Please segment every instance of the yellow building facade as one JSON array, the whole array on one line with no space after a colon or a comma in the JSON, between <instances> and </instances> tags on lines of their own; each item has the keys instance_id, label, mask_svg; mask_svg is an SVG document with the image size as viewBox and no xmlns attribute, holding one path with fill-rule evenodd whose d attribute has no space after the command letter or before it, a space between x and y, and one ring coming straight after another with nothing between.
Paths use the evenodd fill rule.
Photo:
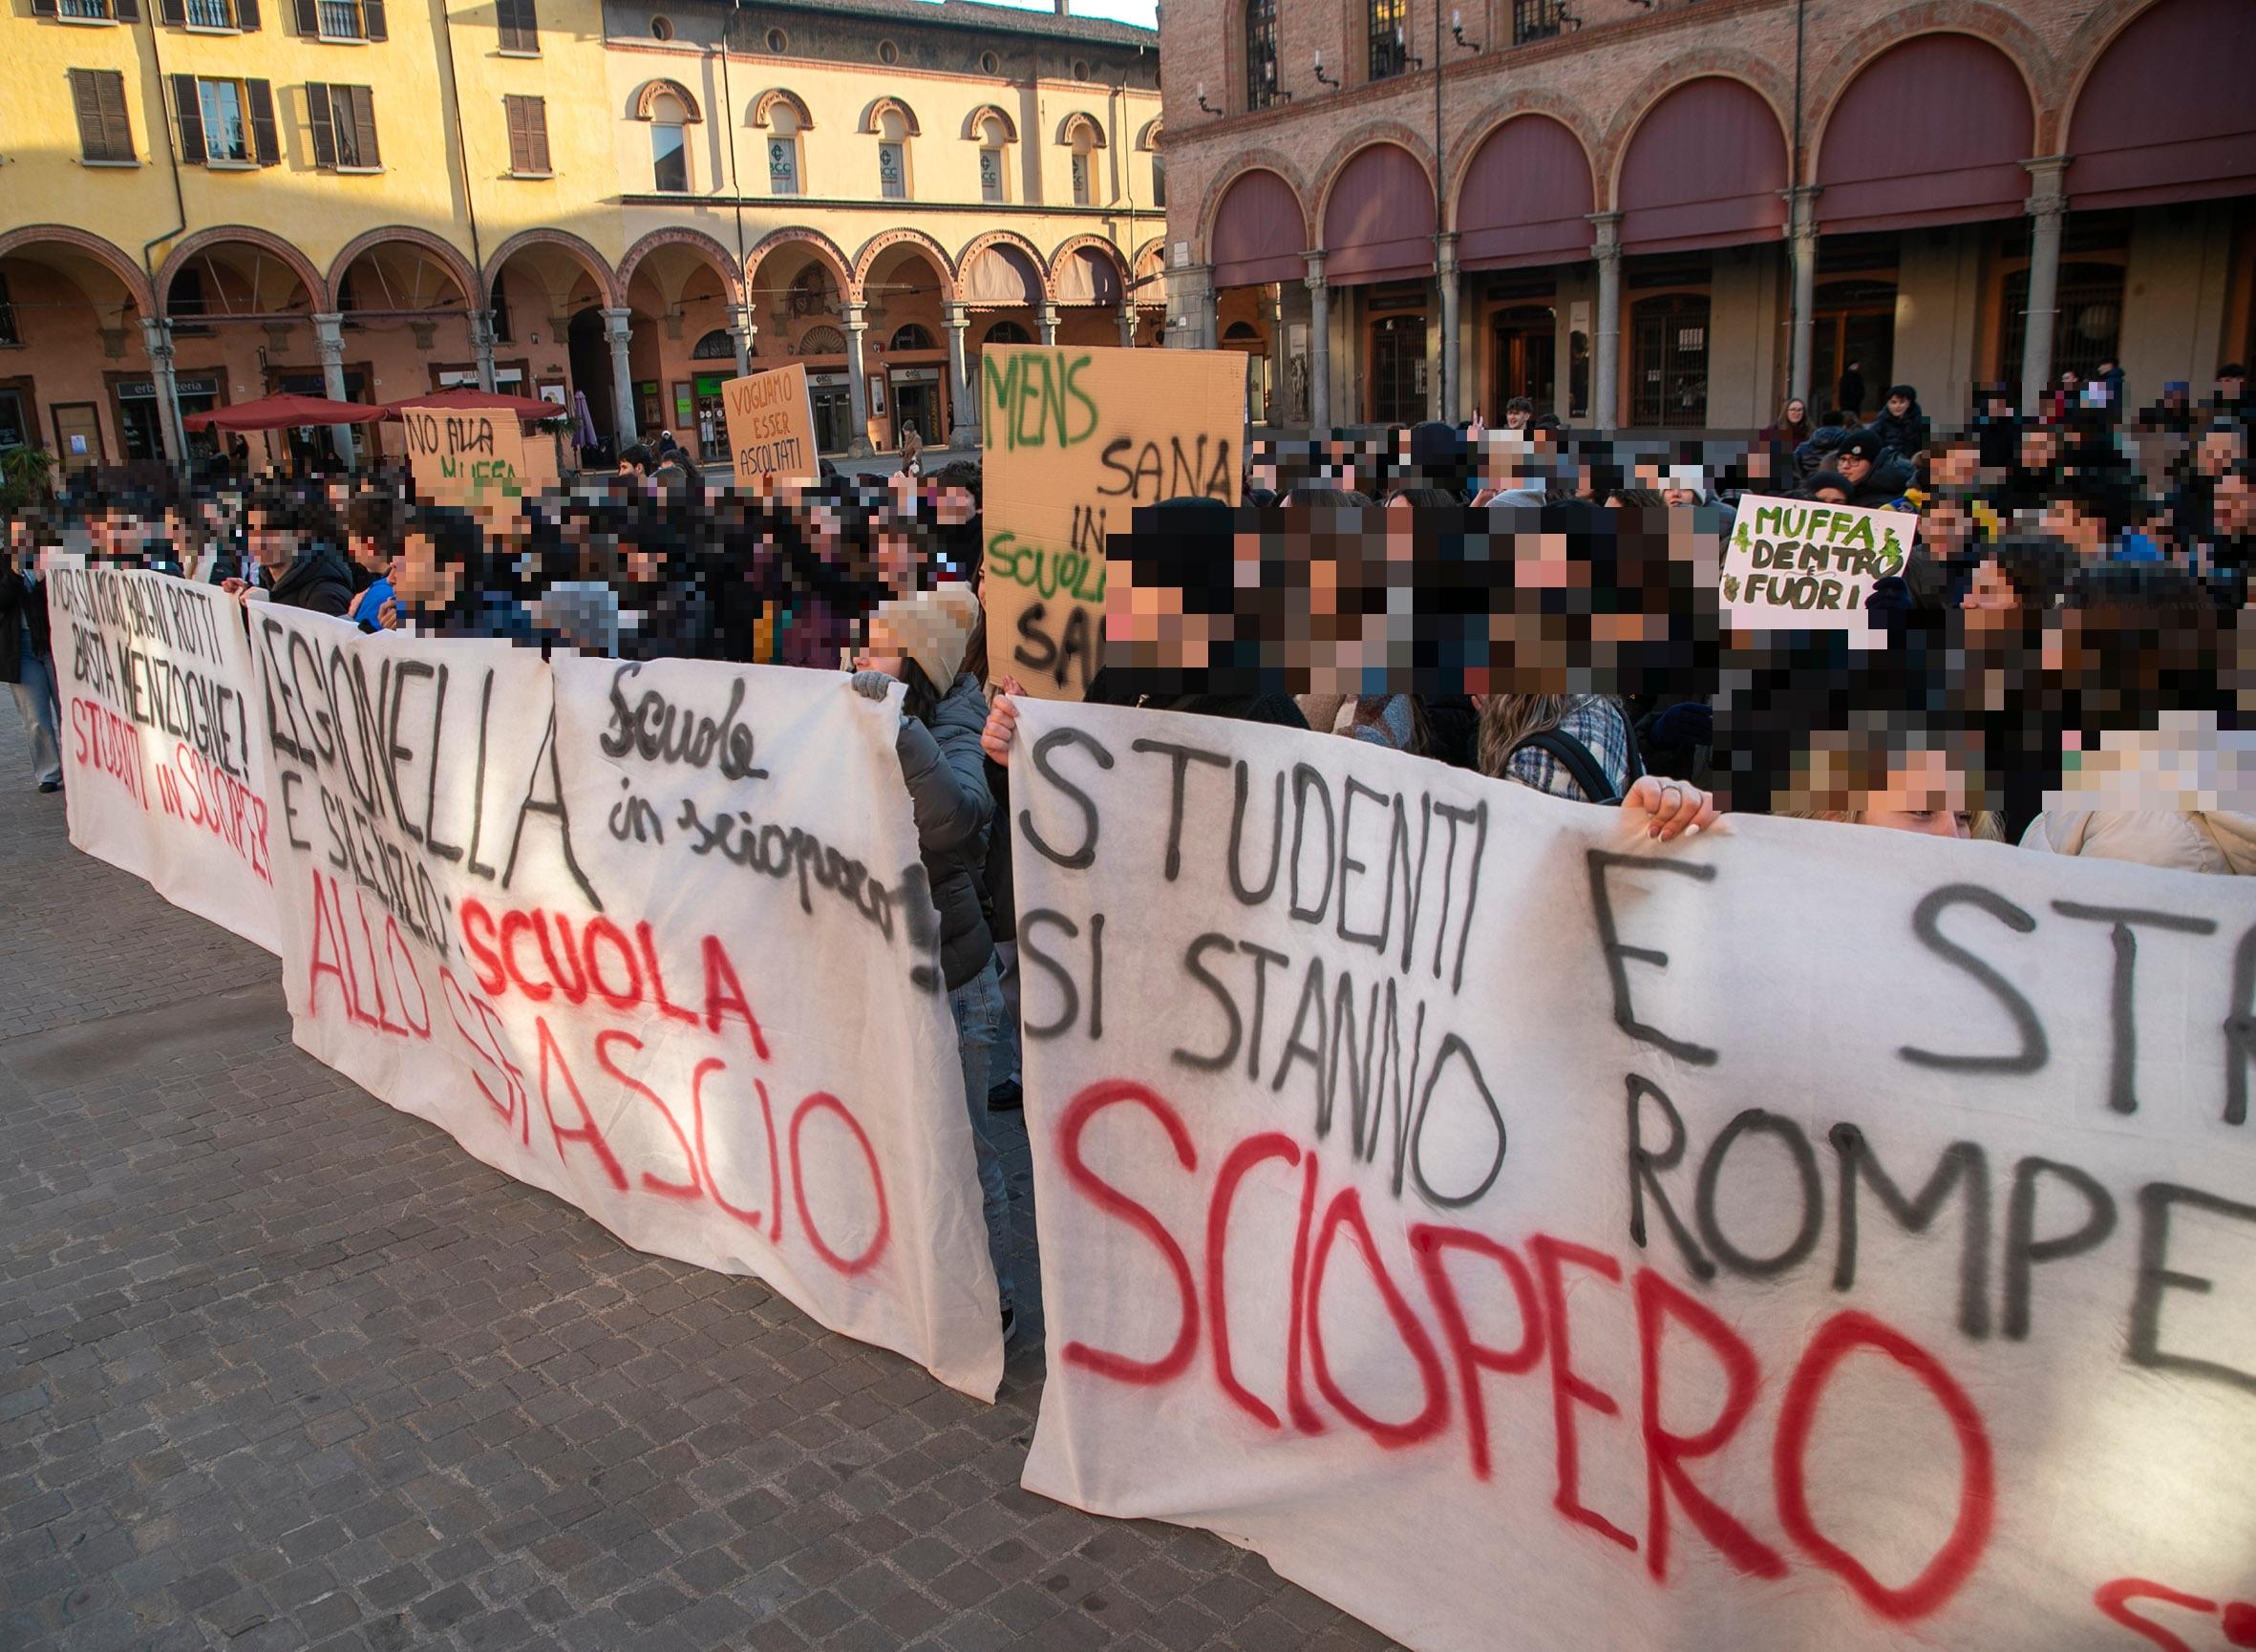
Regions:
<instances>
[{"instance_id":1,"label":"yellow building facade","mask_svg":"<svg viewBox=\"0 0 2256 1652\"><path fill-rule=\"evenodd\" d=\"M0 59L0 442L49 446L67 467L192 459L180 416L283 390L376 403L462 383L585 403L598 434L616 441L666 428L702 458L724 454L718 385L740 371L804 362L826 452L894 448L912 424L924 441L976 438L978 352L989 341L1158 342L1164 221L1156 35L1127 26L951 0L841 0L734 8L630 0L512 0L412 11L382 0L11 0Z\"/></svg>"}]
</instances>

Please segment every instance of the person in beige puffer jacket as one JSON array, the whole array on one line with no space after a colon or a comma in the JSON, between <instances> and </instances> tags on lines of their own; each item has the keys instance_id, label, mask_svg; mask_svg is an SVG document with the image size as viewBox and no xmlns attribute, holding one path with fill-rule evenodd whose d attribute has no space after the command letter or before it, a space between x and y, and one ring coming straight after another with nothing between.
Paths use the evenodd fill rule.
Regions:
<instances>
[{"instance_id":1,"label":"person in beige puffer jacket","mask_svg":"<svg viewBox=\"0 0 2256 1652\"><path fill-rule=\"evenodd\" d=\"M2082 856L2220 875L2256 875L2256 815L2217 811L2112 811L2045 812L2033 820L2020 841L2023 848L2074 856Z\"/></svg>"}]
</instances>

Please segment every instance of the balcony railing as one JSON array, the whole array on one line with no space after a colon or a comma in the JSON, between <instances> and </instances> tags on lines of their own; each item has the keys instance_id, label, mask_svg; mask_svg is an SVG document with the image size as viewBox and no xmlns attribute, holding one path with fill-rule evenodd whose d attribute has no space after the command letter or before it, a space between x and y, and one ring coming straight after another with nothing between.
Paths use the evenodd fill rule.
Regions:
<instances>
[{"instance_id":1,"label":"balcony railing","mask_svg":"<svg viewBox=\"0 0 2256 1652\"><path fill-rule=\"evenodd\" d=\"M185 18L189 27L218 30L231 29L235 26L229 0L185 0Z\"/></svg>"},{"instance_id":2,"label":"balcony railing","mask_svg":"<svg viewBox=\"0 0 2256 1652\"><path fill-rule=\"evenodd\" d=\"M360 10L356 0L318 0L318 17L320 32L325 38L357 39L362 37L363 30Z\"/></svg>"}]
</instances>

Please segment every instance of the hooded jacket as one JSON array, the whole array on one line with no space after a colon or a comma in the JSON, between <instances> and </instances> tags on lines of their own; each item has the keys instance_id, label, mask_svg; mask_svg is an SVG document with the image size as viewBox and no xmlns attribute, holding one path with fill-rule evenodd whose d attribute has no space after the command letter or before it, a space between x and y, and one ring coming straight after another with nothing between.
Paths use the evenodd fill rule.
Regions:
<instances>
[{"instance_id":1,"label":"hooded jacket","mask_svg":"<svg viewBox=\"0 0 2256 1652\"><path fill-rule=\"evenodd\" d=\"M274 582L269 600L275 604L338 617L345 616L355 593L354 567L340 550L323 540L309 544Z\"/></svg>"},{"instance_id":2,"label":"hooded jacket","mask_svg":"<svg viewBox=\"0 0 2256 1652\"><path fill-rule=\"evenodd\" d=\"M1886 450L1907 460L1926 449L1929 441L1931 425L1917 400L1913 400L1902 418L1885 410L1866 428L1881 440Z\"/></svg>"},{"instance_id":3,"label":"hooded jacket","mask_svg":"<svg viewBox=\"0 0 2256 1652\"><path fill-rule=\"evenodd\" d=\"M934 709L929 727L904 713L895 747L911 800L922 862L940 921L941 965L947 988L952 992L974 979L993 954L994 943L985 912L983 880L993 805L987 782L980 740L989 707L975 678L964 673Z\"/></svg>"}]
</instances>

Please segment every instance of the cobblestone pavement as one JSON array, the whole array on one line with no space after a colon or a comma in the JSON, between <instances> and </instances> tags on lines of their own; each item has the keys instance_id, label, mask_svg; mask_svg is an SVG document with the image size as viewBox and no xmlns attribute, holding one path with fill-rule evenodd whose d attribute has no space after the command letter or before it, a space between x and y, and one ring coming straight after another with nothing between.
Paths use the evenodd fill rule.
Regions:
<instances>
[{"instance_id":1,"label":"cobblestone pavement","mask_svg":"<svg viewBox=\"0 0 2256 1652\"><path fill-rule=\"evenodd\" d=\"M633 1252L566 1204L501 1176L293 1048L272 961L67 845L61 798L34 794L12 705L0 706L0 1648L6 1652L563 1647L601 1652L713 1648L1197 1648L1338 1652L1388 1642L1216 1537L1161 1524L1099 1520L1017 1488L1043 1380L1037 1327L1014 1355L997 1406L965 1400L898 1357L828 1334L759 1284ZM1013 1184L1026 1189L1025 1137L1014 1130Z\"/></svg>"}]
</instances>

